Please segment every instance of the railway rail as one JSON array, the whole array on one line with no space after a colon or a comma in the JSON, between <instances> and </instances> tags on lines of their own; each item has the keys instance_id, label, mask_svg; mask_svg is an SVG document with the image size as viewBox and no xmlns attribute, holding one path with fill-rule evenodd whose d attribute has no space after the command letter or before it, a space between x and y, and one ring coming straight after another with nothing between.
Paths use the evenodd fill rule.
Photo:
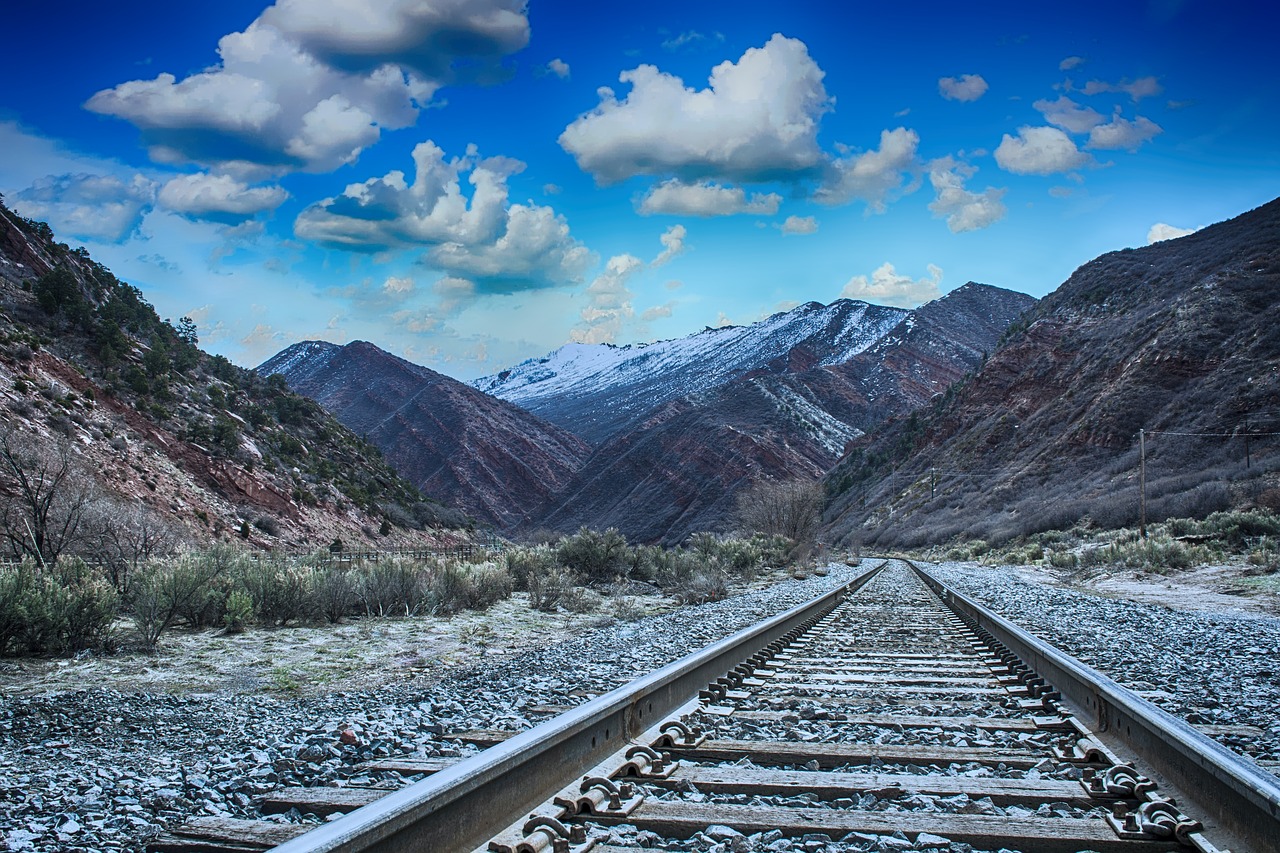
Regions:
<instances>
[{"instance_id":1,"label":"railway rail","mask_svg":"<svg viewBox=\"0 0 1280 853\"><path fill-rule=\"evenodd\" d=\"M832 850L949 849L954 842L990 851L1280 851L1280 780L904 561L886 561L836 590L715 644L457 763L383 762L382 771L432 774L394 793L355 788L298 790L275 801L320 814L350 812L315 829L253 821L197 821L156 842L153 851L273 850L277 853L380 851L492 851L496 853L611 853L644 848L718 850Z\"/></svg>"}]
</instances>

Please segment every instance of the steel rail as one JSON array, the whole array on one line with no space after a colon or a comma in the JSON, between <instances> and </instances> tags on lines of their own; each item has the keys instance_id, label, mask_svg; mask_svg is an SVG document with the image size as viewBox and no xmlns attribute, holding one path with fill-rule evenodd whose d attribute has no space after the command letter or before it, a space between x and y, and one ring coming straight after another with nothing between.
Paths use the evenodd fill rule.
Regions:
<instances>
[{"instance_id":1,"label":"steel rail","mask_svg":"<svg viewBox=\"0 0 1280 853\"><path fill-rule=\"evenodd\" d=\"M432 851L436 853L465 853L483 844L559 791L568 781L624 747L636 737L763 648L829 613L846 595L862 586L886 564L882 563L850 581L806 603L740 631L446 769L271 849L275 853L331 853Z\"/></svg>"},{"instance_id":2,"label":"steel rail","mask_svg":"<svg viewBox=\"0 0 1280 853\"><path fill-rule=\"evenodd\" d=\"M990 633L1063 696L1061 701L1104 741L1115 739L1142 761L1142 770L1161 783L1161 793L1177 792L1181 809L1205 822L1207 830L1228 834L1237 851L1280 851L1280 780L1098 671L1068 655L968 597L949 588L910 561L906 561L950 607Z\"/></svg>"}]
</instances>

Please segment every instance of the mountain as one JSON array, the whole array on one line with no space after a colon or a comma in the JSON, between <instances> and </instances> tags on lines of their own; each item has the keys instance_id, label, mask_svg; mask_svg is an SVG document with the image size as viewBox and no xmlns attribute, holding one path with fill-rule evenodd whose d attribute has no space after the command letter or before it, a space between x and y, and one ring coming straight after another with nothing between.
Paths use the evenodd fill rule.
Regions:
<instances>
[{"instance_id":1,"label":"mountain","mask_svg":"<svg viewBox=\"0 0 1280 853\"><path fill-rule=\"evenodd\" d=\"M827 306L812 301L749 326L711 328L684 338L628 346L569 344L540 359L530 359L504 371L472 381L472 387L516 404L572 432L594 445L633 429L663 404L703 392L753 371L789 369L793 352L807 367L842 363L875 343L908 315L905 310L839 299Z\"/></svg>"},{"instance_id":2,"label":"mountain","mask_svg":"<svg viewBox=\"0 0 1280 853\"><path fill-rule=\"evenodd\" d=\"M847 444L888 417L915 409L978 366L1006 328L1036 302L1031 296L971 282L912 312L898 312L898 323L869 347L861 348L847 361L824 365L822 356L801 342L775 359L705 393L689 394L655 407L642 422L602 444L569 485L529 516L526 527L570 531L584 525L596 528L615 526L633 540L679 542L695 531L731 528L740 491L759 480L820 479L840 457ZM803 316L820 313L805 305ZM834 314L860 303L844 303Z\"/></svg>"},{"instance_id":3,"label":"mountain","mask_svg":"<svg viewBox=\"0 0 1280 853\"><path fill-rule=\"evenodd\" d=\"M58 242L48 224L24 218L0 203L0 551L20 556L34 537L44 557L81 550L104 556L130 542L149 551L158 543L243 538L260 547L315 548L340 537L348 543L428 544L444 536L420 528L463 525L462 514L423 497L419 490L396 475L379 454L309 400L288 391L280 380L272 381L199 350L195 325L185 318L176 326L159 318L138 289L119 280L85 251ZM51 514L29 508L21 476L40 480ZM57 475L59 487L46 491Z\"/></svg>"},{"instance_id":4,"label":"mountain","mask_svg":"<svg viewBox=\"0 0 1280 853\"><path fill-rule=\"evenodd\" d=\"M857 442L828 477L827 535L836 541L911 545L961 538L1002 540L1025 533L1068 527L1086 518L1104 528L1138 523L1141 509L1139 482L1145 452L1147 519L1203 515L1214 510L1251 503L1280 504L1280 333L1280 199L1245 214L1175 240L1106 254L1084 265L1015 326L976 374L918 413L890 421Z\"/></svg>"},{"instance_id":5,"label":"mountain","mask_svg":"<svg viewBox=\"0 0 1280 853\"><path fill-rule=\"evenodd\" d=\"M469 512L481 521L505 528L519 522L528 507L537 505L566 484L590 453L590 447L578 437L510 403L499 400L455 380L392 355L367 342L359 341L340 346L314 340L291 345L258 367L259 374L282 376L291 389L316 401L349 428L378 446L398 472L423 490Z\"/></svg>"}]
</instances>

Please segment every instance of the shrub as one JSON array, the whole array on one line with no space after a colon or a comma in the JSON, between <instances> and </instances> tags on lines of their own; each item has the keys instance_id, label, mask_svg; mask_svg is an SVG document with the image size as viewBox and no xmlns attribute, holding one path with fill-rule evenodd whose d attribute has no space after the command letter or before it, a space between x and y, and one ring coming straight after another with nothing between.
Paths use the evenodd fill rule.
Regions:
<instances>
[{"instance_id":1,"label":"shrub","mask_svg":"<svg viewBox=\"0 0 1280 853\"><path fill-rule=\"evenodd\" d=\"M111 643L110 627L118 612L119 600L114 588L79 559L69 558L54 566L39 566L29 561L12 568L0 569L0 654L42 654L69 655L81 650L109 648Z\"/></svg>"},{"instance_id":2,"label":"shrub","mask_svg":"<svg viewBox=\"0 0 1280 853\"><path fill-rule=\"evenodd\" d=\"M582 527L576 535L565 537L557 547L557 558L560 564L572 571L585 582L610 582L626 569L625 557L628 551L626 538L616 528L610 528L602 533Z\"/></svg>"},{"instance_id":3,"label":"shrub","mask_svg":"<svg viewBox=\"0 0 1280 853\"><path fill-rule=\"evenodd\" d=\"M411 616L421 611L428 602L428 574L424 568L402 558L377 563L361 572L356 589L356 593L368 616Z\"/></svg>"},{"instance_id":4,"label":"shrub","mask_svg":"<svg viewBox=\"0 0 1280 853\"><path fill-rule=\"evenodd\" d=\"M292 621L304 621L314 612L311 578L311 573L306 567L264 560L244 567L241 583L252 598L258 619L264 626L285 625Z\"/></svg>"},{"instance_id":5,"label":"shrub","mask_svg":"<svg viewBox=\"0 0 1280 853\"><path fill-rule=\"evenodd\" d=\"M358 601L355 578L350 570L340 567L324 567L313 569L313 588L317 612L330 622L336 624L348 615Z\"/></svg>"},{"instance_id":6,"label":"shrub","mask_svg":"<svg viewBox=\"0 0 1280 853\"><path fill-rule=\"evenodd\" d=\"M129 598L132 617L143 644L149 648L154 648L162 634L171 627L184 611L191 612L206 595L216 579L229 576L232 568L240 558L238 553L226 546L218 546L207 551L188 554L169 564L150 562L137 574L131 584Z\"/></svg>"},{"instance_id":7,"label":"shrub","mask_svg":"<svg viewBox=\"0 0 1280 853\"><path fill-rule=\"evenodd\" d=\"M223 616L223 623L228 633L240 633L254 617L254 603L249 594L241 590L235 590L227 597L225 612Z\"/></svg>"},{"instance_id":8,"label":"shrub","mask_svg":"<svg viewBox=\"0 0 1280 853\"><path fill-rule=\"evenodd\" d=\"M530 578L536 575L544 574L556 565L556 554L551 548L544 546L509 548L502 556L505 567L514 584L516 590L529 591Z\"/></svg>"},{"instance_id":9,"label":"shrub","mask_svg":"<svg viewBox=\"0 0 1280 853\"><path fill-rule=\"evenodd\" d=\"M270 536L278 536L279 532L279 523L275 517L267 515L259 515L253 523L253 526L264 533Z\"/></svg>"},{"instance_id":10,"label":"shrub","mask_svg":"<svg viewBox=\"0 0 1280 853\"><path fill-rule=\"evenodd\" d=\"M576 588L575 579L572 572L558 565L554 565L541 572L528 576L527 587L529 593L531 606L540 611L553 612L563 603L571 599Z\"/></svg>"}]
</instances>

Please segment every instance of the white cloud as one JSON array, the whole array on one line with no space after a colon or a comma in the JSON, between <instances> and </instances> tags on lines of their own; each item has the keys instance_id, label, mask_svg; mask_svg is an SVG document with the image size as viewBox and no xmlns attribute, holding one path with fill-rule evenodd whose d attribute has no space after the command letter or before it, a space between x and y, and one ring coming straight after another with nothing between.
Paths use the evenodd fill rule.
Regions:
<instances>
[{"instance_id":1,"label":"white cloud","mask_svg":"<svg viewBox=\"0 0 1280 853\"><path fill-rule=\"evenodd\" d=\"M1053 101L1045 99L1035 101L1032 106L1043 115L1047 122L1070 132L1080 134L1086 133L1105 121L1105 117L1091 108L1081 106L1064 95Z\"/></svg>"},{"instance_id":2,"label":"white cloud","mask_svg":"<svg viewBox=\"0 0 1280 853\"><path fill-rule=\"evenodd\" d=\"M289 194L279 186L252 187L229 176L200 173L173 178L163 186L158 195L158 203L169 209L192 217L224 222L237 222L267 210L275 209L287 199Z\"/></svg>"},{"instance_id":3,"label":"white cloud","mask_svg":"<svg viewBox=\"0 0 1280 853\"><path fill-rule=\"evenodd\" d=\"M722 33L716 32L713 36L709 37L700 32L689 30L663 41L661 45L665 50L674 51L707 43L713 40L717 42L724 42L724 37Z\"/></svg>"},{"instance_id":4,"label":"white cloud","mask_svg":"<svg viewBox=\"0 0 1280 853\"><path fill-rule=\"evenodd\" d=\"M156 183L138 173L127 179L108 174L75 173L47 176L36 180L28 187L16 193L11 200L11 205L25 216L46 221L60 236L73 235L80 238L120 243L137 228L145 211L155 201Z\"/></svg>"},{"instance_id":5,"label":"white cloud","mask_svg":"<svg viewBox=\"0 0 1280 853\"><path fill-rule=\"evenodd\" d=\"M296 170L327 171L349 162L380 138L381 129L410 127L441 85L455 78L460 66L475 74L496 66L502 57L526 46L530 32L521 0L392 0L370 5L337 0L279 0L243 31L224 36L218 44L219 64L180 79L166 72L150 80L134 80L97 92L84 104L90 110L128 120L138 126L154 160L167 163L194 162L244 176L259 176Z\"/></svg>"},{"instance_id":6,"label":"white cloud","mask_svg":"<svg viewBox=\"0 0 1280 853\"><path fill-rule=\"evenodd\" d=\"M977 171L974 167L956 162L949 157L933 161L930 165L929 178L935 192L935 198L928 207L937 217L945 217L950 231L956 233L982 229L1003 218L1008 211L1002 200L1007 190L988 187L982 194L966 190L963 182Z\"/></svg>"},{"instance_id":7,"label":"white cloud","mask_svg":"<svg viewBox=\"0 0 1280 853\"><path fill-rule=\"evenodd\" d=\"M659 237L663 249L649 266L654 267L663 265L682 253L685 248L684 243L687 233L685 226L677 224L670 227Z\"/></svg>"},{"instance_id":8,"label":"white cloud","mask_svg":"<svg viewBox=\"0 0 1280 853\"><path fill-rule=\"evenodd\" d=\"M874 271L869 279L866 275L857 275L850 279L840 294L841 298L855 299L883 305L910 308L939 297L942 270L932 263L927 266L928 278L913 279L909 276L898 274L891 263L886 262Z\"/></svg>"},{"instance_id":9,"label":"white cloud","mask_svg":"<svg viewBox=\"0 0 1280 853\"><path fill-rule=\"evenodd\" d=\"M1141 116L1132 121L1125 119L1117 112L1109 123L1096 126L1091 130L1087 147L1106 150L1121 149L1135 151L1145 142L1162 133L1163 129L1153 121Z\"/></svg>"},{"instance_id":10,"label":"white cloud","mask_svg":"<svg viewBox=\"0 0 1280 853\"><path fill-rule=\"evenodd\" d=\"M610 88L600 89L600 104L567 126L558 141L600 184L613 184L637 175L674 175L686 181L706 180L755 181L812 175L825 160L816 140L820 118L833 104L822 83L824 73L809 55L805 43L776 34L762 47L747 50L737 62L725 61L712 70L707 89L691 90L681 79L647 64L622 73L619 80L632 86L628 95L620 101Z\"/></svg>"},{"instance_id":11,"label":"white cloud","mask_svg":"<svg viewBox=\"0 0 1280 853\"><path fill-rule=\"evenodd\" d=\"M405 295L412 292L415 288L415 283L413 279L409 277L403 277L389 276L381 287L385 294L397 296Z\"/></svg>"},{"instance_id":12,"label":"white cloud","mask_svg":"<svg viewBox=\"0 0 1280 853\"><path fill-rule=\"evenodd\" d=\"M670 301L662 305L650 307L642 313L641 318L642 322L650 322L657 319L668 318L672 316L674 311L675 303Z\"/></svg>"},{"instance_id":13,"label":"white cloud","mask_svg":"<svg viewBox=\"0 0 1280 853\"><path fill-rule=\"evenodd\" d=\"M792 215L786 218L783 223L779 226L781 231L785 235L802 235L813 234L818 230L819 224L814 216L803 217Z\"/></svg>"},{"instance_id":14,"label":"white cloud","mask_svg":"<svg viewBox=\"0 0 1280 853\"><path fill-rule=\"evenodd\" d=\"M554 58L547 63L547 69L561 79L569 79L571 71L570 66L560 58Z\"/></svg>"},{"instance_id":15,"label":"white cloud","mask_svg":"<svg viewBox=\"0 0 1280 853\"><path fill-rule=\"evenodd\" d=\"M900 128L881 131L880 148L857 154L850 154L832 161L830 173L815 195L815 200L823 204L834 205L844 204L856 199L863 200L873 212L884 212L887 200L904 186L906 172L915 166L919 137L915 130ZM908 187L903 191L910 191L915 187Z\"/></svg>"},{"instance_id":16,"label":"white cloud","mask_svg":"<svg viewBox=\"0 0 1280 853\"><path fill-rule=\"evenodd\" d=\"M979 99L988 89L988 84L982 76L974 74L965 74L958 78L944 77L939 79L938 86L940 93L945 99L969 102Z\"/></svg>"},{"instance_id":17,"label":"white cloud","mask_svg":"<svg viewBox=\"0 0 1280 853\"><path fill-rule=\"evenodd\" d=\"M662 182L651 188L640 201L638 212L643 215L661 214L706 217L742 214L772 215L776 213L783 198L776 193L753 193L749 198L743 188L727 187L708 182L689 184L674 178Z\"/></svg>"},{"instance_id":18,"label":"white cloud","mask_svg":"<svg viewBox=\"0 0 1280 853\"><path fill-rule=\"evenodd\" d=\"M342 194L312 205L300 213L294 225L295 235L329 247L360 251L376 251L414 246L430 247L425 260L434 267L463 278L481 280L491 289L514 289L579 281L592 260L590 251L570 235L567 222L550 207L509 203L508 178L524 169L524 163L506 157L480 158L471 146L466 157L447 159L442 149L429 140L414 147L415 176L411 185L400 170L347 187ZM473 189L469 199L462 193L461 175L466 174Z\"/></svg>"},{"instance_id":19,"label":"white cloud","mask_svg":"<svg viewBox=\"0 0 1280 853\"><path fill-rule=\"evenodd\" d=\"M477 290L475 283L467 279L450 276L445 276L433 283L432 290L440 300L437 309L442 316L454 316L476 300Z\"/></svg>"},{"instance_id":20,"label":"white cloud","mask_svg":"<svg viewBox=\"0 0 1280 853\"><path fill-rule=\"evenodd\" d=\"M1198 228L1182 228L1164 223L1155 223L1149 230L1147 237L1147 241L1149 245L1158 242L1179 238L1192 234L1199 230Z\"/></svg>"},{"instance_id":21,"label":"white cloud","mask_svg":"<svg viewBox=\"0 0 1280 853\"><path fill-rule=\"evenodd\" d=\"M1071 70L1082 65L1085 61L1082 57L1076 56L1069 56L1061 61L1059 64L1059 70L1066 71Z\"/></svg>"},{"instance_id":22,"label":"white cloud","mask_svg":"<svg viewBox=\"0 0 1280 853\"><path fill-rule=\"evenodd\" d=\"M1090 164L1093 160L1089 155L1079 151L1074 142L1062 131L1053 127L1024 127L1019 128L1017 138L1004 133L1001 142L993 154L1000 168L1015 174L1027 174L1046 175L1074 170Z\"/></svg>"},{"instance_id":23,"label":"white cloud","mask_svg":"<svg viewBox=\"0 0 1280 853\"><path fill-rule=\"evenodd\" d=\"M1135 103L1143 98L1160 94L1163 90L1156 77L1148 76L1131 81L1126 78L1115 84L1097 80L1089 81L1082 89L1083 94L1090 96L1103 93L1119 92L1128 94Z\"/></svg>"},{"instance_id":24,"label":"white cloud","mask_svg":"<svg viewBox=\"0 0 1280 853\"><path fill-rule=\"evenodd\" d=\"M638 271L644 268L644 262L629 253L609 258L604 271L594 279L585 292L589 303L581 311L581 322L571 331L572 340L582 343L609 343L616 340L624 323L635 315L632 300L633 294L627 286L628 280Z\"/></svg>"}]
</instances>

